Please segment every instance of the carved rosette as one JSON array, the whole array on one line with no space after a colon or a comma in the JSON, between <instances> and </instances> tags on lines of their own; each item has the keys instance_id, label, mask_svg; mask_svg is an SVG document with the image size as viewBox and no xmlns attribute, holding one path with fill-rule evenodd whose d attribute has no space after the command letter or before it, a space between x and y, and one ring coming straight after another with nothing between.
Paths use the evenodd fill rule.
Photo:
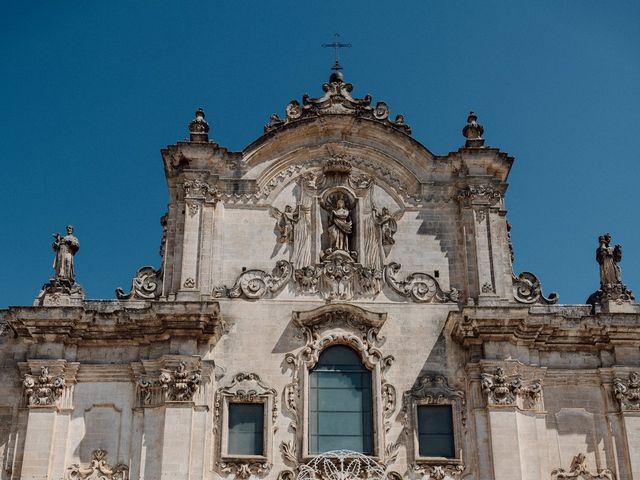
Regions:
<instances>
[{"instance_id":1,"label":"carved rosette","mask_svg":"<svg viewBox=\"0 0 640 480\"><path fill-rule=\"evenodd\" d=\"M569 471L562 468L555 469L551 472L552 480L569 479L587 480L600 479L614 480L615 478L614 474L608 469L603 469L591 470L588 465L584 454L580 453L573 458Z\"/></svg>"},{"instance_id":2,"label":"carved rosette","mask_svg":"<svg viewBox=\"0 0 640 480\"><path fill-rule=\"evenodd\" d=\"M126 294L122 288L116 288L116 297L120 300L127 300L131 299L142 300L153 300L159 298L162 292L162 276L161 271L149 266L144 266L137 271L135 276L132 281L132 285L130 291Z\"/></svg>"},{"instance_id":3,"label":"carved rosette","mask_svg":"<svg viewBox=\"0 0 640 480\"><path fill-rule=\"evenodd\" d=\"M422 477L422 480L432 480L459 479L464 471L465 467L459 464L453 465L413 464L411 468L414 473Z\"/></svg>"},{"instance_id":4,"label":"carved rosette","mask_svg":"<svg viewBox=\"0 0 640 480\"><path fill-rule=\"evenodd\" d=\"M535 380L524 382L519 374L507 375L503 367L497 367L493 374L487 373L481 373L481 387L483 392L487 397L487 403L492 406L521 406L521 408L530 409L535 407L542 394L542 385L541 380Z\"/></svg>"},{"instance_id":5,"label":"carved rosette","mask_svg":"<svg viewBox=\"0 0 640 480\"><path fill-rule=\"evenodd\" d=\"M557 303L559 296L556 292L551 292L548 297L545 297L542 291L541 284L537 276L530 272L522 272L519 276L512 275L513 296L517 302L525 304L540 304L549 305Z\"/></svg>"},{"instance_id":6,"label":"carved rosette","mask_svg":"<svg viewBox=\"0 0 640 480\"><path fill-rule=\"evenodd\" d=\"M164 390L166 398L171 401L181 402L192 401L196 392L197 392L201 381L201 369L199 364L194 368L187 370L185 361L181 361L175 370L169 370L163 369L159 376L157 384Z\"/></svg>"},{"instance_id":7,"label":"carved rosette","mask_svg":"<svg viewBox=\"0 0 640 480\"><path fill-rule=\"evenodd\" d=\"M67 468L67 480L127 480L129 476L129 470L127 466L123 464L119 464L115 466L109 465L106 460L107 452L101 449L92 451L92 459L90 464L86 466L74 464Z\"/></svg>"},{"instance_id":8,"label":"carved rosette","mask_svg":"<svg viewBox=\"0 0 640 480\"><path fill-rule=\"evenodd\" d=\"M640 411L640 373L636 372L631 372L626 380L620 378L616 378L613 380L614 394L615 398L619 401L621 410L624 411Z\"/></svg>"},{"instance_id":9,"label":"carved rosette","mask_svg":"<svg viewBox=\"0 0 640 480\"><path fill-rule=\"evenodd\" d=\"M419 303L444 303L457 302L460 298L460 292L456 289L452 289L448 292L444 292L435 278L425 273L413 273L407 276L403 281L398 278L401 267L399 263L392 262L385 266L384 273L384 277L386 282L395 292L404 297L410 298L413 301Z\"/></svg>"},{"instance_id":10,"label":"carved rosette","mask_svg":"<svg viewBox=\"0 0 640 480\"><path fill-rule=\"evenodd\" d=\"M335 114L350 115L375 121L391 127L408 135L411 135L411 127L405 123L403 115L396 115L395 120L391 120L388 105L384 102L378 102L375 107L371 106L372 98L369 94L362 98L356 98L351 95L353 88L352 83L345 83L342 75L333 73L328 83L323 84L322 88L325 93L322 97L314 98L304 94L301 105L297 100L292 100L286 107L286 116L283 120L276 114L272 114L269 122L264 128L264 132L268 133L304 118Z\"/></svg>"},{"instance_id":11,"label":"carved rosette","mask_svg":"<svg viewBox=\"0 0 640 480\"><path fill-rule=\"evenodd\" d=\"M36 376L28 374L25 375L23 381L24 393L29 406L48 406L55 405L56 401L63 395L66 384L65 378L61 376L54 376L50 374L48 366L42 366L40 375Z\"/></svg>"},{"instance_id":12,"label":"carved rosette","mask_svg":"<svg viewBox=\"0 0 640 480\"><path fill-rule=\"evenodd\" d=\"M279 260L276 264L275 268L271 274L256 269L248 270L242 273L231 288L224 286L214 288L213 297L218 298L224 297L231 298L238 298L242 297L253 300L262 298L268 295L273 295L282 290L292 277L293 267L290 262L283 260Z\"/></svg>"}]
</instances>

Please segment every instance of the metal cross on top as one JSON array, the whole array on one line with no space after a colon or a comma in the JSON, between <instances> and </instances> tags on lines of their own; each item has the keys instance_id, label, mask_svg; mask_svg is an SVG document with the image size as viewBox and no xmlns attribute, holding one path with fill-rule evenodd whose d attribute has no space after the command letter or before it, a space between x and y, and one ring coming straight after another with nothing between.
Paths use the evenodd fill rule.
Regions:
<instances>
[{"instance_id":1,"label":"metal cross on top","mask_svg":"<svg viewBox=\"0 0 640 480\"><path fill-rule=\"evenodd\" d=\"M322 48L333 48L335 52L335 64L331 69L336 71L343 70L339 63L339 48L350 48L353 46L349 43L339 43L340 36L337 32L334 36L335 38L334 42L322 44Z\"/></svg>"}]
</instances>

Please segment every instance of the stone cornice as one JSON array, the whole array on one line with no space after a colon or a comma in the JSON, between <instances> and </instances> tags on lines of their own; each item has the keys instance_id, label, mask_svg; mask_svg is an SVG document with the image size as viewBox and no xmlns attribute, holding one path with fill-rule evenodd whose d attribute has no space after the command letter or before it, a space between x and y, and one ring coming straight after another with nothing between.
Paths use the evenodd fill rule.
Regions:
<instances>
[{"instance_id":1,"label":"stone cornice","mask_svg":"<svg viewBox=\"0 0 640 480\"><path fill-rule=\"evenodd\" d=\"M606 314L590 315L588 306L578 305L559 305L546 307L515 307L509 308L499 307L466 307L460 312L450 312L448 321L454 340L466 347L487 342L504 342L542 350L585 351L611 350L617 345L632 345L637 346L640 341L640 314Z\"/></svg>"},{"instance_id":2,"label":"stone cornice","mask_svg":"<svg viewBox=\"0 0 640 480\"><path fill-rule=\"evenodd\" d=\"M67 344L102 345L113 343L120 345L138 345L164 341L174 337L186 337L197 338L200 343L215 343L225 331L225 324L220 314L218 302L138 302L134 305L113 301L107 302L86 302L82 307L11 307L7 310L0 311L0 318L6 321L17 336L37 341L60 342Z\"/></svg>"}]
</instances>

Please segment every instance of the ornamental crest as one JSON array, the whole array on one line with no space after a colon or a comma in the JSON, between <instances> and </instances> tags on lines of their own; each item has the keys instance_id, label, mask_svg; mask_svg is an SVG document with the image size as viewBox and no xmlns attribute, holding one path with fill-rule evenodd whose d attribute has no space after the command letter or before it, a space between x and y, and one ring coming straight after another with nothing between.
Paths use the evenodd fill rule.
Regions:
<instances>
[{"instance_id":1,"label":"ornamental crest","mask_svg":"<svg viewBox=\"0 0 640 480\"><path fill-rule=\"evenodd\" d=\"M119 464L113 467L108 464L106 460L107 452L101 449L93 450L91 463L87 466L83 466L79 464L74 464L68 468L67 480L127 480L129 477L128 467L123 464Z\"/></svg>"}]
</instances>

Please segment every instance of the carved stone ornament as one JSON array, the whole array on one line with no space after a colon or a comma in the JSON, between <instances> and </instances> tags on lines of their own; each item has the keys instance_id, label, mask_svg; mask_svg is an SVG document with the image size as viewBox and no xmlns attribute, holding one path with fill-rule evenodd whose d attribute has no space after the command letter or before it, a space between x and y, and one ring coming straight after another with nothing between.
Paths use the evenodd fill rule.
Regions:
<instances>
[{"instance_id":1,"label":"carved stone ornament","mask_svg":"<svg viewBox=\"0 0 640 480\"><path fill-rule=\"evenodd\" d=\"M407 276L403 281L398 278L401 267L399 263L392 262L385 266L384 273L384 277L386 282L395 292L404 297L410 298L413 301L419 303L447 303L460 301L460 292L454 288L448 292L444 292L435 278L425 273L413 273Z\"/></svg>"},{"instance_id":2,"label":"carved stone ornament","mask_svg":"<svg viewBox=\"0 0 640 480\"><path fill-rule=\"evenodd\" d=\"M489 405L508 406L516 406L518 399L522 399L522 407L529 409L534 408L542 393L542 387L541 380L534 380L530 381L525 384L519 374L511 375L507 375L503 367L497 367L494 374L484 373L481 374L481 386L482 390L487 396L487 401Z\"/></svg>"},{"instance_id":3,"label":"carved stone ornament","mask_svg":"<svg viewBox=\"0 0 640 480\"><path fill-rule=\"evenodd\" d=\"M261 476L269 472L272 465L266 462L254 461L228 460L219 462L217 464L221 471L225 474L233 474L236 478L247 479L253 476Z\"/></svg>"},{"instance_id":4,"label":"carved stone ornament","mask_svg":"<svg viewBox=\"0 0 640 480\"><path fill-rule=\"evenodd\" d=\"M183 186L186 199L199 199L212 202L215 204L220 198L220 194L217 188L211 186L207 183L199 179L188 179L190 180L185 180Z\"/></svg>"},{"instance_id":5,"label":"carved stone ornament","mask_svg":"<svg viewBox=\"0 0 640 480\"><path fill-rule=\"evenodd\" d=\"M546 298L543 294L541 284L537 276L530 272L522 272L516 278L515 274L512 274L512 285L514 298L517 302L525 304L540 304L549 305L557 303L559 296L556 292L551 292Z\"/></svg>"},{"instance_id":6,"label":"carved stone ornament","mask_svg":"<svg viewBox=\"0 0 640 480\"><path fill-rule=\"evenodd\" d=\"M153 300L159 298L162 292L162 276L161 271L149 266L144 266L137 271L135 276L132 281L131 289L127 294L120 288L116 288L116 297L121 300L137 299L138 300Z\"/></svg>"},{"instance_id":7,"label":"carved stone ornament","mask_svg":"<svg viewBox=\"0 0 640 480\"><path fill-rule=\"evenodd\" d=\"M230 385L218 389L216 393L215 408L215 416L221 419L222 412L221 410L224 397L228 397L229 401L245 403L263 403L266 398L272 398L271 415L274 422L277 417L278 407L276 390L263 383L258 374L242 372L234 376Z\"/></svg>"},{"instance_id":8,"label":"carved stone ornament","mask_svg":"<svg viewBox=\"0 0 640 480\"><path fill-rule=\"evenodd\" d=\"M219 298L223 297L232 298L236 298L243 297L249 299L259 299L269 295L276 294L288 283L292 276L293 271L293 267L290 262L283 260L279 260L271 275L261 270L254 269L245 271L239 276L234 284L231 288L224 286L214 288L213 293L213 298Z\"/></svg>"},{"instance_id":9,"label":"carved stone ornament","mask_svg":"<svg viewBox=\"0 0 640 480\"><path fill-rule=\"evenodd\" d=\"M465 147L469 148L478 147L482 147L484 144L484 140L482 137L484 130L483 126L477 123L477 116L474 112L470 112L467 121L467 125L463 128L462 132L465 138L467 139L465 143Z\"/></svg>"},{"instance_id":10,"label":"carved stone ornament","mask_svg":"<svg viewBox=\"0 0 640 480\"><path fill-rule=\"evenodd\" d=\"M411 469L416 474L421 475L423 480L432 480L459 479L466 468L459 464L440 465L422 464L413 464Z\"/></svg>"},{"instance_id":11,"label":"carved stone ornament","mask_svg":"<svg viewBox=\"0 0 640 480\"><path fill-rule=\"evenodd\" d=\"M293 100L286 106L286 116L283 120L276 114L272 115L269 122L264 128L265 134L301 119L323 115L350 115L375 121L392 127L397 130L410 135L412 130L404 121L404 115L397 115L394 121L389 119L389 109L386 103L378 102L375 107L371 106L372 97L368 95L361 99L352 97L351 92L354 86L350 83L345 83L341 72L332 72L328 83L323 84L322 88L325 93L322 97L312 98L306 94L302 98L302 106L297 100Z\"/></svg>"},{"instance_id":12,"label":"carved stone ornament","mask_svg":"<svg viewBox=\"0 0 640 480\"><path fill-rule=\"evenodd\" d=\"M633 293L623 282L621 276L621 270L619 264L622 258L622 246L618 244L613 247L610 246L611 238L611 234L607 233L599 237L599 245L596 251L596 259L600 268L600 289L592 294L587 301L588 304L602 304L609 301L612 301L619 304L635 302L635 297Z\"/></svg>"},{"instance_id":13,"label":"carved stone ornament","mask_svg":"<svg viewBox=\"0 0 640 480\"><path fill-rule=\"evenodd\" d=\"M127 466L123 464L119 464L113 467L106 462L107 451L100 449L92 451L92 459L90 464L86 466L78 464L74 464L67 469L67 480L127 480L129 477L129 470Z\"/></svg>"},{"instance_id":14,"label":"carved stone ornament","mask_svg":"<svg viewBox=\"0 0 640 480\"><path fill-rule=\"evenodd\" d=\"M24 392L27 401L30 406L49 406L54 405L57 400L62 396L65 386L65 381L64 377L60 376L55 377L50 374L48 366L42 366L40 375L36 376L28 374L24 376L23 382Z\"/></svg>"},{"instance_id":15,"label":"carved stone ornament","mask_svg":"<svg viewBox=\"0 0 640 480\"><path fill-rule=\"evenodd\" d=\"M573 458L569 471L567 471L563 468L559 468L555 469L551 472L552 480L567 479L589 480L600 479L614 480L615 478L614 474L608 469L597 469L596 471L590 470L584 454L580 453Z\"/></svg>"},{"instance_id":16,"label":"carved stone ornament","mask_svg":"<svg viewBox=\"0 0 640 480\"><path fill-rule=\"evenodd\" d=\"M627 380L616 378L613 380L614 394L616 398L620 403L621 409L623 411L640 411L640 373L636 372L631 372Z\"/></svg>"},{"instance_id":17,"label":"carved stone ornament","mask_svg":"<svg viewBox=\"0 0 640 480\"><path fill-rule=\"evenodd\" d=\"M403 394L403 399L402 418L406 429L412 428L411 414L413 405L418 404L432 405L445 404L451 404L456 406L461 414L461 422L463 426L466 424L465 406L466 404L464 392L460 390L456 390L450 387L447 379L444 375L433 373L420 375L412 388Z\"/></svg>"},{"instance_id":18,"label":"carved stone ornament","mask_svg":"<svg viewBox=\"0 0 640 480\"><path fill-rule=\"evenodd\" d=\"M201 369L199 365L194 368L187 370L185 361L181 361L175 370L168 370L164 369L160 374L157 382L152 383L150 382L139 382L140 387L151 387L155 384L161 387L165 393L166 399L179 402L184 401L192 401L196 392L197 392L201 381Z\"/></svg>"}]
</instances>

